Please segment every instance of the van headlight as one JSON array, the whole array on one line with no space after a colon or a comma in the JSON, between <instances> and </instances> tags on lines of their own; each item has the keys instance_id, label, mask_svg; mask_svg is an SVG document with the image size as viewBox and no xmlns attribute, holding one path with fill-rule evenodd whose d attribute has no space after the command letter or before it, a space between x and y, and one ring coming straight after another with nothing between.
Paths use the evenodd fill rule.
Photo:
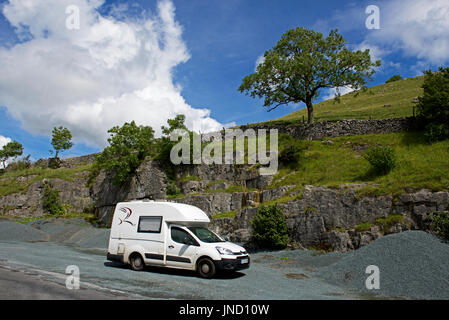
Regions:
<instances>
[{"instance_id":1,"label":"van headlight","mask_svg":"<svg viewBox=\"0 0 449 320\"><path fill-rule=\"evenodd\" d=\"M218 246L216 248L218 252L222 255L232 255L233 253L232 251L226 248L225 248Z\"/></svg>"}]
</instances>

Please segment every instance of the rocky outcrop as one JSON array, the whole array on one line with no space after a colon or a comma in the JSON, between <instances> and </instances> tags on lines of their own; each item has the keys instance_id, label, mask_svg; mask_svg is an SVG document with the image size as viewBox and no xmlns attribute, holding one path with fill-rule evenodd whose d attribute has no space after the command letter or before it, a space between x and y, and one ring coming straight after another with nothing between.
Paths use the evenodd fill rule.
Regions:
<instances>
[{"instance_id":1,"label":"rocky outcrop","mask_svg":"<svg viewBox=\"0 0 449 320\"><path fill-rule=\"evenodd\" d=\"M433 192L429 190L422 190L401 195L394 198L390 195L358 197L355 188L346 188L332 189L325 187L306 186L302 192L302 198L279 204L285 214L290 238L302 246L307 247L314 247L331 250L344 251L356 249L385 234L399 232L411 229L428 230L430 225L429 215L438 211L444 211L449 209L449 192ZM232 219L227 218L223 221L214 218L213 225L216 231L227 235L235 241L242 242L249 242L252 231L250 221L257 212L257 208L244 208Z\"/></svg>"},{"instance_id":2,"label":"rocky outcrop","mask_svg":"<svg viewBox=\"0 0 449 320\"><path fill-rule=\"evenodd\" d=\"M168 179L159 162L155 161L148 161L143 163L129 181L123 185L118 186L113 183L114 176L103 171L98 176L91 190L91 196L97 209L98 218L106 224L110 224L112 220L112 216L115 206L118 202L139 199L165 199Z\"/></svg>"},{"instance_id":3,"label":"rocky outcrop","mask_svg":"<svg viewBox=\"0 0 449 320\"><path fill-rule=\"evenodd\" d=\"M62 202L75 212L83 212L92 208L93 201L90 195L90 189L86 186L88 178L88 172L80 172L75 174L74 178L70 180L54 179L45 179L31 183L25 193L14 193L0 198L0 213L4 215L25 216L23 217L40 216L44 215L43 207L42 203L44 194L45 185L50 184L53 189L59 191L59 196ZM26 177L18 177L16 182L26 183L35 176L28 176Z\"/></svg>"},{"instance_id":4,"label":"rocky outcrop","mask_svg":"<svg viewBox=\"0 0 449 320\"><path fill-rule=\"evenodd\" d=\"M77 167L81 165L92 163L94 161L97 154L95 152L94 154L90 154L82 156L63 159L62 159L60 163L60 167L65 168L70 168ZM51 160L51 158L45 158L37 160L34 164L33 162L31 165L33 167L37 167L48 168Z\"/></svg>"}]
</instances>

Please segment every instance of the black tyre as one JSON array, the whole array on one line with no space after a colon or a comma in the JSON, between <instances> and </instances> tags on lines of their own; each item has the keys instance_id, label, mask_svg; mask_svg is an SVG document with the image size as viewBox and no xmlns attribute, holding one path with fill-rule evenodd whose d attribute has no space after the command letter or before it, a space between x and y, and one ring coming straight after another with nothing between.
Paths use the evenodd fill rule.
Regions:
<instances>
[{"instance_id":1,"label":"black tyre","mask_svg":"<svg viewBox=\"0 0 449 320\"><path fill-rule=\"evenodd\" d=\"M136 271L141 271L143 270L145 265L143 259L140 254L136 253L134 254L132 254L130 258L130 264L132 269Z\"/></svg>"},{"instance_id":2,"label":"black tyre","mask_svg":"<svg viewBox=\"0 0 449 320\"><path fill-rule=\"evenodd\" d=\"M197 262L197 271L201 277L210 279L211 278L215 275L216 271L215 265L211 259L207 258L203 258Z\"/></svg>"}]
</instances>

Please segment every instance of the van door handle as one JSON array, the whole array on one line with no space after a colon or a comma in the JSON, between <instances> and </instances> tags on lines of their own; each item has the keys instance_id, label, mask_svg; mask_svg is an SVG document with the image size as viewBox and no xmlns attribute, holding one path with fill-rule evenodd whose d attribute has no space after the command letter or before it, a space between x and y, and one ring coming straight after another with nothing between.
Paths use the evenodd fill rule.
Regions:
<instances>
[{"instance_id":1,"label":"van door handle","mask_svg":"<svg viewBox=\"0 0 449 320\"><path fill-rule=\"evenodd\" d=\"M173 245L169 245L168 247L169 249L173 249L175 247Z\"/></svg>"}]
</instances>

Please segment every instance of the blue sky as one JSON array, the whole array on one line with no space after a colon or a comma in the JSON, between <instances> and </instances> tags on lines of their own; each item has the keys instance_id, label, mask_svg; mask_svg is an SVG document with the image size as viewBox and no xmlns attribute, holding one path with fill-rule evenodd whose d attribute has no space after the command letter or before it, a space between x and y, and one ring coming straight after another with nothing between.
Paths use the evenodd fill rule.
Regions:
<instances>
[{"instance_id":1,"label":"blue sky","mask_svg":"<svg viewBox=\"0 0 449 320\"><path fill-rule=\"evenodd\" d=\"M51 128L63 124L73 132L76 145L63 156L79 155L100 151L105 144L107 129L133 119L140 124L150 125L157 129L177 113L186 113L191 128L198 126L205 131L231 124L244 124L277 118L304 106L282 106L271 112L266 111L261 100L251 98L237 91L243 77L254 72L257 59L267 50L274 46L286 30L301 26L327 34L332 29L337 28L347 40L350 49L370 49L374 57L382 60L382 65L369 85L380 84L396 73L406 77L417 76L422 70L446 64L449 56L449 4L442 0L336 1L317 1L211 0L137 1L35 0L35 5L26 7L23 0L0 0L0 70L4 70L0 76L0 143L9 139L20 141L33 159L49 156ZM76 32L65 30L63 23L67 19L66 6L73 3L80 7L81 28ZM365 26L366 15L365 10L368 5L377 5L380 10L381 30L368 30ZM323 90L318 102L332 93L328 90Z\"/></svg>"}]
</instances>

